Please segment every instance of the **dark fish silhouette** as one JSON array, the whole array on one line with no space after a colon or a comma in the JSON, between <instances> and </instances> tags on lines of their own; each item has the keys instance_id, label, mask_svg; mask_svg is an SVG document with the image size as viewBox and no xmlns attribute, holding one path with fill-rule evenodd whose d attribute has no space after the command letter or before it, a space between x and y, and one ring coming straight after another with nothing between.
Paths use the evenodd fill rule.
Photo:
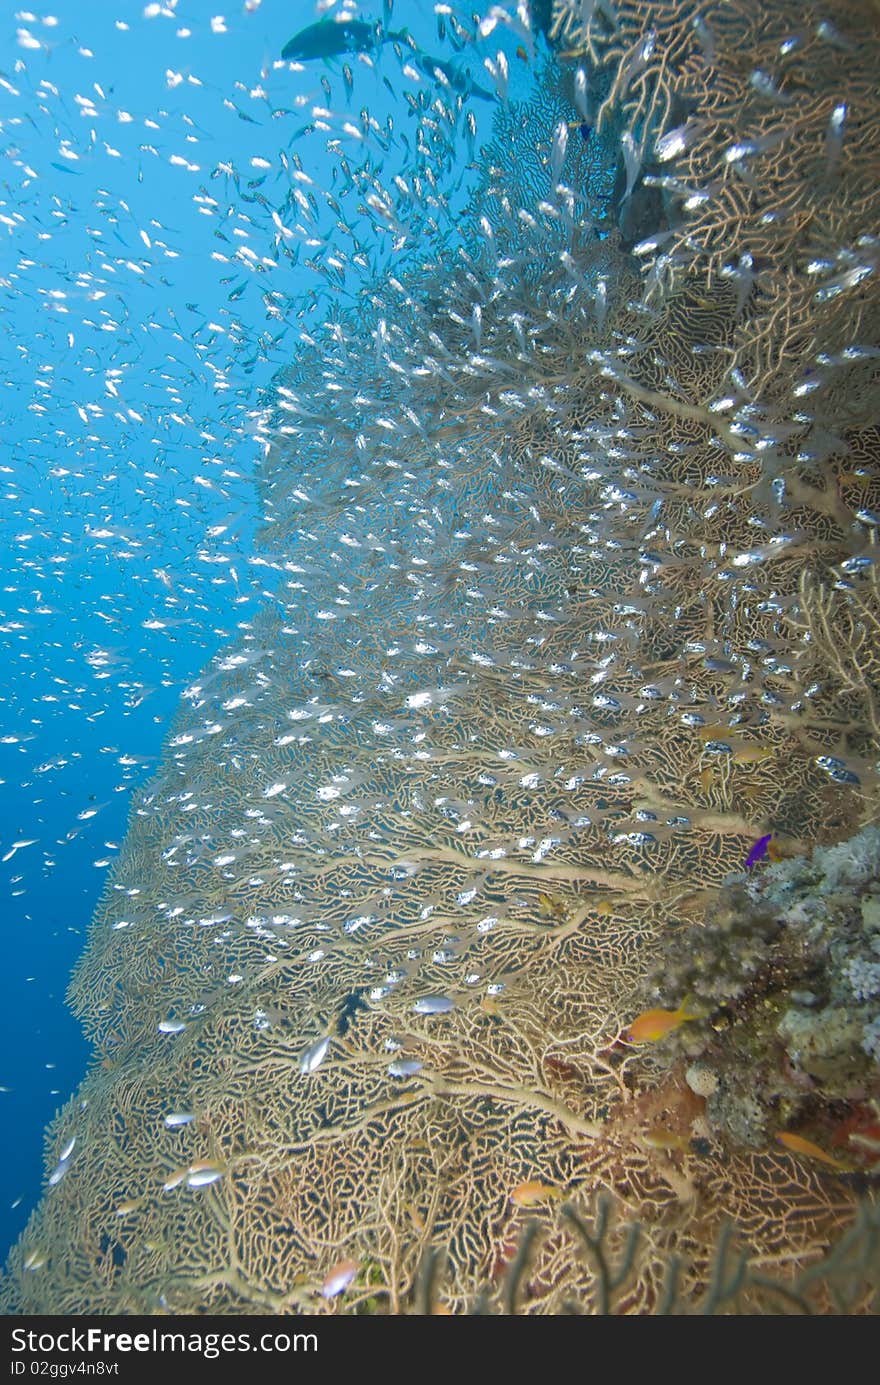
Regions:
<instances>
[{"instance_id":1,"label":"dark fish silhouette","mask_svg":"<svg viewBox=\"0 0 880 1385\"><path fill-rule=\"evenodd\" d=\"M388 41L405 38L405 32L383 31L381 24L354 19L343 21L324 19L310 25L292 37L283 48L281 55L283 59L293 61L306 61L314 59L326 59L348 53L369 51Z\"/></svg>"},{"instance_id":2,"label":"dark fish silhouette","mask_svg":"<svg viewBox=\"0 0 880 1385\"><path fill-rule=\"evenodd\" d=\"M444 76L454 90L464 95L473 95L488 100L494 100L493 94L475 82L467 70L448 61L436 59L418 49L413 56L415 63L426 75L433 77L437 69Z\"/></svg>"},{"instance_id":3,"label":"dark fish silhouette","mask_svg":"<svg viewBox=\"0 0 880 1385\"><path fill-rule=\"evenodd\" d=\"M386 31L381 24L354 19L343 21L323 19L305 28L291 38L282 50L281 58L291 61L307 61L317 59L327 59L350 53L369 52L390 41L407 41L407 31ZM434 58L416 48L413 53L413 60L426 75L433 77L436 71L440 72L456 92L493 100L492 94L474 81L466 70L447 61Z\"/></svg>"}]
</instances>

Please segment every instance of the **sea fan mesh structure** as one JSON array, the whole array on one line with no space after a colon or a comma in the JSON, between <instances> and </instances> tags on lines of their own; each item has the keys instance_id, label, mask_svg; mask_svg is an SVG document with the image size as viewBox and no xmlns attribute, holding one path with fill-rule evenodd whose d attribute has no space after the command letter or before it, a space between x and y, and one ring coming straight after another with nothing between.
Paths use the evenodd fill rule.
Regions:
<instances>
[{"instance_id":1,"label":"sea fan mesh structure","mask_svg":"<svg viewBox=\"0 0 880 1385\"><path fill-rule=\"evenodd\" d=\"M543 1314L596 1303L595 1267L574 1246L599 1192L643 1231L622 1311L647 1314L663 1306L670 1255L678 1256L677 1303L703 1302L721 1227L734 1223L757 1264L791 1284L853 1220L857 1193L848 1181L783 1151L699 1153L700 1102L676 1075L641 1086L632 1053L616 1045L667 927L694 918L761 832L782 832L793 850L843 836L873 815L877 754L877 589L870 577L880 486L877 470L877 29L873 5L837 6L833 41L815 33L823 12L801 3L707 5L699 32L690 5L624 3L559 7L557 46L532 105L503 113L472 215L441 255L385 277L355 316L333 315L280 379L262 484L267 519L257 559L276 580L264 611L188 690L159 771L137 802L69 994L95 1048L95 1065L47 1133L47 1171L77 1136L10 1259L2 1296L7 1311L41 1313L410 1310L425 1257L444 1251L440 1300L449 1312L469 1311L482 1285L498 1308L526 1218L541 1219L518 1309ZM642 148L641 217L655 213L662 247L636 255L612 171L626 130ZM606 94L597 130L601 159L558 126L582 120L573 96L579 65ZM699 131L678 160L656 162L651 152L672 121ZM345 1298L321 1297L323 1277L344 1257L361 1267ZM566 1191L575 1220L554 1201L526 1209L530 1184ZM828 142L829 119L842 99L853 107L839 150ZM803 35L790 61L773 58L788 34ZM649 29L653 56L632 64ZM829 649L832 621L846 647Z\"/></svg>"}]
</instances>

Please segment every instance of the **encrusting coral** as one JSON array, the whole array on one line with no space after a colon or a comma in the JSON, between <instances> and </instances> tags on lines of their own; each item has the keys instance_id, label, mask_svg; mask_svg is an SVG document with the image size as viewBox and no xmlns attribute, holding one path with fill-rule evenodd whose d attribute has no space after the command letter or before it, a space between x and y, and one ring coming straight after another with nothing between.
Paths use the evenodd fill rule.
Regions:
<instances>
[{"instance_id":1,"label":"encrusting coral","mask_svg":"<svg viewBox=\"0 0 880 1385\"><path fill-rule=\"evenodd\" d=\"M877 39L870 6L850 3L835 17L848 47L817 39L800 3L708 7L714 59L701 55L689 5L599 4L586 35L569 5L532 103L502 111L482 187L454 237L406 250L350 314L333 310L282 375L263 429L269 446L260 481L266 522L254 560L275 580L264 610L187 690L159 771L138 799L69 994L95 1049L95 1064L47 1133L47 1191L11 1256L1 1295L6 1311L34 1313L331 1311L368 1302L393 1313L414 1305L420 1265L443 1248L443 1304L467 1312L482 1284L497 1305L526 1219L540 1220L523 1311L555 1312L595 1294L595 1273L573 1250L573 1229L603 1190L645 1231L625 1310L651 1313L663 1300L670 1254L680 1258L679 1303L702 1301L723 1224L746 1227L752 1262L794 1281L853 1220L858 1192L847 1175L775 1145L771 1112L797 1124L826 1083L834 1101L865 1102L877 1044L870 879L809 903L839 847L872 818L877 782L875 520L880 494L876 408ZM688 1056L691 1081L620 1042L671 933L698 922L757 837L776 834L793 857L724 890L703 932L705 972L676 974L663 998L680 1003L679 982L738 1022L739 1005L788 1060L729 1150L719 1150L710 1126L725 1081L711 1046ZM596 139L632 126L648 151L673 119L699 127L684 153L634 181L671 235L656 252L638 246L620 205L619 139L587 157L578 70L594 53L608 97ZM860 107L833 160L817 169L843 81ZM824 1051L807 994L858 1019ZM517 182L516 139L545 159L546 187ZM796 970L783 945L797 943L826 967L825 990ZM355 1283L337 1299L320 1290L342 1258L359 1264ZM786 33L809 33L796 58L776 72L773 56ZM366 155L346 175L366 198L376 174ZM766 70L792 104L771 100L748 76ZM737 941L733 972L711 950L725 935ZM795 122L791 162L780 161L778 130ZM639 68L638 44L653 26L652 51ZM674 1042L708 1032L693 1020Z\"/></svg>"}]
</instances>

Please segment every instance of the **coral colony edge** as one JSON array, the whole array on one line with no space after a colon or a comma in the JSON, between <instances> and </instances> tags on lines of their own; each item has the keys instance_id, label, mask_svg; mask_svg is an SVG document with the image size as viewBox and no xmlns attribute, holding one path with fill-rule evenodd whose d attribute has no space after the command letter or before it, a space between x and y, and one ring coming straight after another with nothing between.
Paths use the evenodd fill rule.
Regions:
<instances>
[{"instance_id":1,"label":"coral colony edge","mask_svg":"<svg viewBox=\"0 0 880 1385\"><path fill-rule=\"evenodd\" d=\"M878 196L880 9L868 0L705 3L564 0L552 6L493 7L476 28L451 8L408 128L413 167L380 191L374 169L339 155L340 180L408 252L348 309L303 336L265 411L258 559L279 576L275 596L188 688L156 773L138 796L68 996L95 1050L89 1073L48 1130L46 1191L9 1259L1 1295L7 1313L858 1313L876 1310L880 1239L876 1194L880 1138L880 717ZM522 101L508 91L505 53L471 66L496 103L467 210L447 217L447 125L466 135L474 83L452 78L475 45L505 35L535 80ZM407 61L398 14L370 60Z\"/></svg>"}]
</instances>

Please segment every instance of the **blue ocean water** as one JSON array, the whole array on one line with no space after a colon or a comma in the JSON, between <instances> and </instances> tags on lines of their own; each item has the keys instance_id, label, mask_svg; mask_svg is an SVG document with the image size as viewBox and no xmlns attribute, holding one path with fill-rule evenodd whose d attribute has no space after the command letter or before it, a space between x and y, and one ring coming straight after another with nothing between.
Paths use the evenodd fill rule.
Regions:
<instances>
[{"instance_id":1,"label":"blue ocean water","mask_svg":"<svg viewBox=\"0 0 880 1385\"><path fill-rule=\"evenodd\" d=\"M334 302L350 303L358 285L353 264L334 276L323 263L334 242L328 212L292 199L294 162L279 166L279 151L301 152L306 179L320 143L300 139L325 81L342 97L339 63L295 72L277 60L285 40L317 14L311 3L239 0L220 16L217 1L60 0L45 14L6 10L0 25L0 132L5 160L0 200L0 432L3 676L0 692L0 892L4 949L0 1093L5 1131L0 1216L3 1255L24 1224L45 1180L41 1131L84 1074L89 1051L63 1001L67 980L125 827L131 792L149 777L184 686L265 600L266 573L251 561L259 513L252 479L261 454L260 401L275 372L291 358L292 340ZM380 126L397 106L377 68L358 67L358 96ZM438 41L429 7L398 5L395 14L422 43ZM292 229L299 213L314 242ZM468 184L463 150L460 195Z\"/></svg>"}]
</instances>

